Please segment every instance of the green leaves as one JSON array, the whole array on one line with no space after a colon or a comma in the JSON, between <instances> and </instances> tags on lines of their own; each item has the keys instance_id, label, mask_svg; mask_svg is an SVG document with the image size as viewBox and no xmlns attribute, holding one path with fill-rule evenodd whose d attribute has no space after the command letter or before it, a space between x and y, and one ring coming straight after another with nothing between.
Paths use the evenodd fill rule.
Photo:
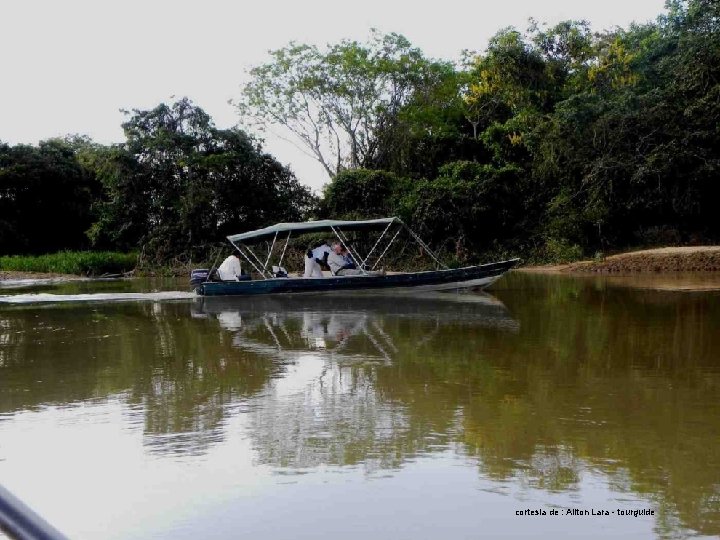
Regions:
<instances>
[{"instance_id":1,"label":"green leaves","mask_svg":"<svg viewBox=\"0 0 720 540\"><path fill-rule=\"evenodd\" d=\"M389 172L359 169L340 172L326 187L321 207L323 215L327 217L338 218L355 216L364 218L383 217L396 215L398 204L398 199L407 188L407 181Z\"/></svg>"},{"instance_id":2,"label":"green leaves","mask_svg":"<svg viewBox=\"0 0 720 540\"><path fill-rule=\"evenodd\" d=\"M369 166L377 157L381 135L403 107L411 102L416 93L437 83L437 72L447 70L448 64L428 60L402 36L395 34L383 35L374 30L367 43L345 40L328 46L322 51L316 46L291 43L284 48L271 52L271 61L250 70L251 80L243 89L242 96L236 103L243 122L261 129L279 126L289 138L321 163L331 178L344 169Z\"/></svg>"},{"instance_id":3,"label":"green leaves","mask_svg":"<svg viewBox=\"0 0 720 540\"><path fill-rule=\"evenodd\" d=\"M303 219L314 201L308 189L301 185L290 171L262 151L258 144L242 130L218 130L208 115L185 98L171 105L162 104L151 110L135 110L123 125L128 139L124 145L102 151L92 163L105 188L105 196L98 208L99 217L90 232L96 245L108 244L126 247L142 246L148 259L162 263L175 258L181 253L190 257L202 257L208 245L238 231L260 227L278 221Z\"/></svg>"},{"instance_id":4,"label":"green leaves","mask_svg":"<svg viewBox=\"0 0 720 540\"><path fill-rule=\"evenodd\" d=\"M88 246L84 232L92 223L91 203L99 194L101 187L93 175L81 166L75 158L76 147L83 145L83 140L71 138L67 140L57 139L43 141L36 147L25 145L11 146L0 144L0 254L37 253L66 248L78 249Z\"/></svg>"},{"instance_id":5,"label":"green leaves","mask_svg":"<svg viewBox=\"0 0 720 540\"><path fill-rule=\"evenodd\" d=\"M648 230L667 230L682 241L720 240L720 216L715 207L720 195L720 3L709 0L672 0L656 22L594 34L586 21L565 21L550 27L533 22L526 33L509 27L495 34L482 54L469 53L463 65L430 59L401 35L373 32L366 41L344 40L323 47L295 43L271 52L267 63L254 67L236 105L245 125L278 131L323 165L330 179L320 211L333 217L399 214L437 244L445 244L457 252L495 250L499 246L562 258L646 241ZM0 146L0 249L25 250L83 246L86 229L94 246L130 249L142 245L160 261L180 252L199 253L202 245L225 234L278 221L304 218L317 202L286 168L262 151L256 139L239 130L217 130L209 116L187 99L149 109L129 112L124 126L127 142L106 148L81 138L45 142L38 148ZM59 226L63 240L48 238L34 217L38 212Z\"/></svg>"}]
</instances>

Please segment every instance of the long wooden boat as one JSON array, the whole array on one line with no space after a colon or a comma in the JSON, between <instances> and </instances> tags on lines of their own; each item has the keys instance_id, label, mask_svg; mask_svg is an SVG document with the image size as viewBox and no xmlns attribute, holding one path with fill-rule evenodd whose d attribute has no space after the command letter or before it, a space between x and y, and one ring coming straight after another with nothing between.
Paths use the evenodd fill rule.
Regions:
<instances>
[{"instance_id":1,"label":"long wooden boat","mask_svg":"<svg viewBox=\"0 0 720 540\"><path fill-rule=\"evenodd\" d=\"M398 289L398 292L430 290L453 290L467 288L486 288L519 262L519 258L505 261L456 269L401 273L377 276L364 275L350 276L336 276L324 278L272 278L259 280L241 281L204 282L196 287L196 293L206 296L275 294L282 293L356 291L376 291L380 289Z\"/></svg>"},{"instance_id":2,"label":"long wooden boat","mask_svg":"<svg viewBox=\"0 0 720 540\"><path fill-rule=\"evenodd\" d=\"M393 293L417 291L436 291L472 288L482 289L490 285L519 262L517 258L498 262L452 269L443 264L437 255L411 230L397 217L356 221L327 220L298 223L282 223L255 231L229 236L228 239L261 278L236 281L219 281L210 279L213 271L207 271L208 278L203 281L193 283L196 293L203 296L225 296L312 293L345 293L349 291L371 293L391 289ZM285 242L276 268L280 268L289 241L293 233L307 234L332 231L349 250L354 260L359 262L360 275L334 275L327 277L292 277L283 274L279 276L268 268L278 236L282 232ZM402 230L408 231L411 236L436 263L436 269L424 271L381 274L372 271L378 264ZM383 231L368 254L362 257L347 239L346 231L360 231L379 229ZM269 244L268 253L264 263L252 250L248 244L265 241ZM379 256L373 259L372 255L388 232L391 238ZM371 269L369 262L374 262ZM393 236L393 228L397 228Z\"/></svg>"}]
</instances>

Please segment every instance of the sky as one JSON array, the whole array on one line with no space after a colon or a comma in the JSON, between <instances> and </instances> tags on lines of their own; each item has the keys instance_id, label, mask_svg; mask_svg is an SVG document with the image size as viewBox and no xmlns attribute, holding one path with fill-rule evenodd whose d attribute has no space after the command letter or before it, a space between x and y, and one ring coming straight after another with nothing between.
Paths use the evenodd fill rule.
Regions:
<instances>
[{"instance_id":1,"label":"sky","mask_svg":"<svg viewBox=\"0 0 720 540\"><path fill-rule=\"evenodd\" d=\"M347 38L364 40L371 28L403 34L430 57L458 60L463 49L484 50L489 38L507 25L526 30L529 17L552 24L567 19L586 19L596 31L651 20L663 11L664 0L474 0L437 0L433 2L397 0L367 0L351 2L318 0L281 0L269 1L195 0L0 0L0 141L12 144L29 143L67 134L84 134L103 144L123 141L121 109L148 108L186 96L213 116L217 127L228 128L240 122L236 110L228 101L239 96L249 68L268 60L267 50L280 48L292 40L321 45ZM299 180L317 190L328 180L318 164L281 138L266 135L265 149L294 170Z\"/></svg>"}]
</instances>

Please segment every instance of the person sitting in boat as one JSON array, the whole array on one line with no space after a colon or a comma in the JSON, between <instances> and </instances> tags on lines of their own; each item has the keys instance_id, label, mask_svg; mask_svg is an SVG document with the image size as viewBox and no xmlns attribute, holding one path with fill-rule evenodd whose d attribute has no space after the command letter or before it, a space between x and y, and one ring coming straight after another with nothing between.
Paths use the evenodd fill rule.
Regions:
<instances>
[{"instance_id":1,"label":"person sitting in boat","mask_svg":"<svg viewBox=\"0 0 720 540\"><path fill-rule=\"evenodd\" d=\"M325 243L313 249L309 249L306 253L304 275L305 278L316 277L323 277L322 271L323 267L329 269L327 262L329 256L332 250L329 244Z\"/></svg>"},{"instance_id":2,"label":"person sitting in boat","mask_svg":"<svg viewBox=\"0 0 720 540\"><path fill-rule=\"evenodd\" d=\"M238 281L243 274L240 262L240 254L236 251L225 259L222 264L218 267L217 272L218 278L222 281Z\"/></svg>"},{"instance_id":3,"label":"person sitting in boat","mask_svg":"<svg viewBox=\"0 0 720 540\"><path fill-rule=\"evenodd\" d=\"M327 262L333 274L339 276L360 275L364 272L358 269L350 254L347 249L343 244L337 242L332 245L332 251L328 257Z\"/></svg>"}]
</instances>

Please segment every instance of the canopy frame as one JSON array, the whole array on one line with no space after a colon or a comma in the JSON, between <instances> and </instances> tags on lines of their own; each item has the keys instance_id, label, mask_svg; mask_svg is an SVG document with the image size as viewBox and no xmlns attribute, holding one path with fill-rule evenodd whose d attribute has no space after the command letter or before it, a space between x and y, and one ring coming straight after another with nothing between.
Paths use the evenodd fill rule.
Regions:
<instances>
[{"instance_id":1,"label":"canopy frame","mask_svg":"<svg viewBox=\"0 0 720 540\"><path fill-rule=\"evenodd\" d=\"M359 221L324 220L298 223L281 223L261 229L227 237L228 240L254 269L259 274L265 279L270 279L274 277L273 272L268 269L280 232L288 231L278 263L281 268L293 232L300 232L300 235L326 231L331 231L341 243L345 245L353 258L358 264L358 269L365 275L369 274L366 266L371 256L380 245L388 232L394 224L400 225L378 257L371 270L374 270L393 244L402 230L407 230L411 237L432 259L436 264L436 268L448 268L423 240L399 218L393 217ZM382 232L365 257L362 257L356 247L350 242L345 229L355 230L372 229L385 225ZM273 238L264 262L259 258L245 240L260 240Z\"/></svg>"},{"instance_id":2,"label":"canopy frame","mask_svg":"<svg viewBox=\"0 0 720 540\"><path fill-rule=\"evenodd\" d=\"M395 234L385 248L373 266L371 270L375 270L375 269L386 253L394 242L397 237L403 229L404 228L398 228L398 229Z\"/></svg>"},{"instance_id":3,"label":"canopy frame","mask_svg":"<svg viewBox=\"0 0 720 540\"><path fill-rule=\"evenodd\" d=\"M232 242L239 242L246 244L266 239L269 240L277 232L286 232L290 231L303 234L307 234L317 232L329 231L333 227L340 228L344 230L362 230L374 228L381 228L387 224L400 220L395 217L364 220L322 220L292 223L278 223L274 225L260 229L243 233L228 236L228 240Z\"/></svg>"},{"instance_id":4,"label":"canopy frame","mask_svg":"<svg viewBox=\"0 0 720 540\"><path fill-rule=\"evenodd\" d=\"M292 231L289 231L279 260L278 263L278 267L282 269L282 262L284 258L285 253L291 237Z\"/></svg>"},{"instance_id":5,"label":"canopy frame","mask_svg":"<svg viewBox=\"0 0 720 540\"><path fill-rule=\"evenodd\" d=\"M377 240L361 263L361 267L364 267L366 263L382 239L390 228L394 222L390 222L383 231L380 236Z\"/></svg>"},{"instance_id":6,"label":"canopy frame","mask_svg":"<svg viewBox=\"0 0 720 540\"><path fill-rule=\"evenodd\" d=\"M278 236L279 232L279 231L275 233L271 246L269 248L267 257L265 263L262 270L266 270L270 260L274 246Z\"/></svg>"},{"instance_id":7,"label":"canopy frame","mask_svg":"<svg viewBox=\"0 0 720 540\"><path fill-rule=\"evenodd\" d=\"M255 259L257 259L253 251L242 244L239 245L234 242L230 241L235 248L238 252L238 253L242 255L255 270L265 278L268 277L265 272L262 268L257 266L248 256L240 246L242 246L251 254L252 254ZM208 275L208 279L211 277Z\"/></svg>"},{"instance_id":8,"label":"canopy frame","mask_svg":"<svg viewBox=\"0 0 720 540\"><path fill-rule=\"evenodd\" d=\"M357 251L354 246L350 243L345 234L338 228L337 231L333 226L331 229L346 247L350 253L353 258L357 261L362 260L357 256ZM362 263L360 263L358 268L363 274L367 274L367 271L363 267Z\"/></svg>"}]
</instances>

